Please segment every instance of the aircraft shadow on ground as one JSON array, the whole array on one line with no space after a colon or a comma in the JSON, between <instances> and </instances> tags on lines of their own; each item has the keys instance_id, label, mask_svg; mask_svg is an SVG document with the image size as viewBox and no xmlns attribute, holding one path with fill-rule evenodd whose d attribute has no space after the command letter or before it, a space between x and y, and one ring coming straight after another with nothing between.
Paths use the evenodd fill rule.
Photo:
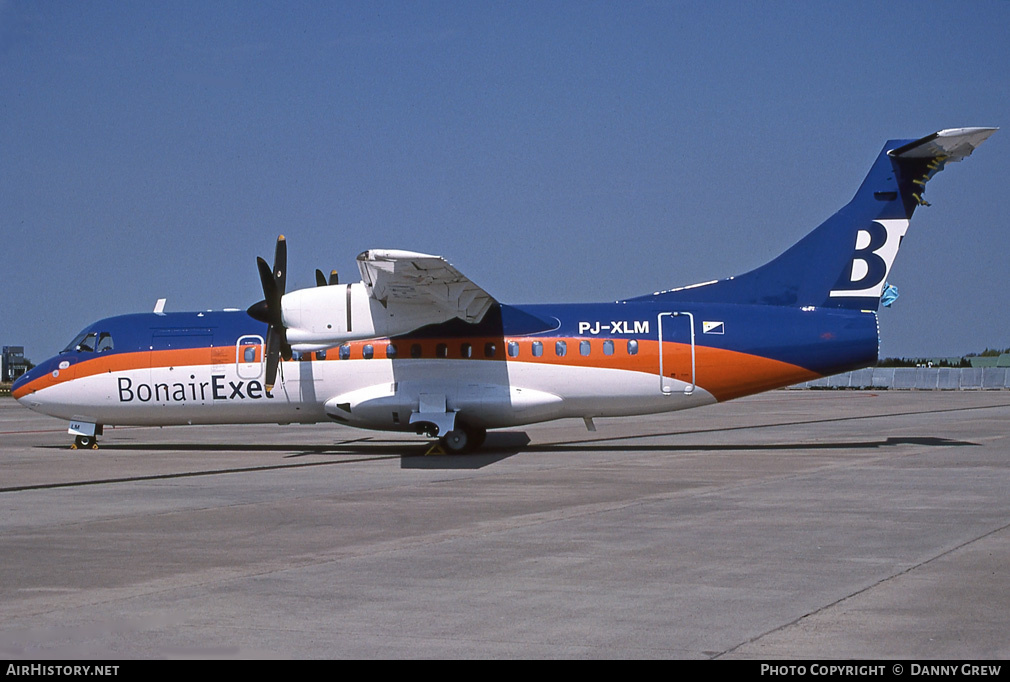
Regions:
<instances>
[{"instance_id":1,"label":"aircraft shadow on ground","mask_svg":"<svg viewBox=\"0 0 1010 682\"><path fill-rule=\"evenodd\" d=\"M427 445L416 455L404 455L401 460L401 469L438 470L454 470L479 469L498 462L527 450L530 440L526 432L493 432L488 434L484 445L476 452L464 454L444 454L436 450L428 454L431 445Z\"/></svg>"},{"instance_id":2,"label":"aircraft shadow on ground","mask_svg":"<svg viewBox=\"0 0 1010 682\"><path fill-rule=\"evenodd\" d=\"M367 437L338 443L313 445L284 443L269 444L243 443L179 443L101 442L99 452L172 452L239 453L283 453L286 460L323 456L348 456L374 458L400 458L402 469L479 469L524 451L531 440L525 432L495 432L488 435L483 447L477 452L462 454L446 454L432 441L419 441L415 442ZM68 445L40 446L49 449L66 450ZM81 450L85 454L91 451Z\"/></svg>"},{"instance_id":3,"label":"aircraft shadow on ground","mask_svg":"<svg viewBox=\"0 0 1010 682\"><path fill-rule=\"evenodd\" d=\"M291 466L349 463L372 459L400 459L400 469L429 470L477 470L522 453L609 452L648 453L737 452L763 452L841 450L870 450L907 445L930 447L977 446L977 443L938 437L890 437L880 440L824 442L700 444L696 443L670 444L633 443L627 441L674 436L679 434L650 434L632 437L532 444L526 432L494 432L488 434L485 444L479 451L465 454L446 454L430 441L382 440L368 437L326 445L223 443L115 443L103 444L100 451L125 452L237 452L282 453L285 460L321 457L337 457L331 461L305 461L301 464L280 465ZM50 449L65 449L67 446L41 446Z\"/></svg>"},{"instance_id":4,"label":"aircraft shadow on ground","mask_svg":"<svg viewBox=\"0 0 1010 682\"><path fill-rule=\"evenodd\" d=\"M977 443L937 437L890 437L883 440L861 441L780 443L763 443L759 444L741 443L714 444L604 444L599 441L579 441L537 444L526 447L523 451L534 452L588 451L601 452L687 452L825 450L849 449L853 450L874 449L904 445L916 445L932 447L977 446ZM639 436L634 438L663 437L653 433L649 436ZM663 434L669 436L678 434Z\"/></svg>"}]
</instances>

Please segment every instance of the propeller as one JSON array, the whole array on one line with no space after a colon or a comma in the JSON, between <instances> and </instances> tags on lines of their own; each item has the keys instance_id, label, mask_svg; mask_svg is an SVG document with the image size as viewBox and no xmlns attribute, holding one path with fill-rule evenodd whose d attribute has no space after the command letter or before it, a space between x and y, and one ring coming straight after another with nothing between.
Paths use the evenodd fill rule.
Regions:
<instances>
[{"instance_id":1,"label":"propeller","mask_svg":"<svg viewBox=\"0 0 1010 682\"><path fill-rule=\"evenodd\" d=\"M260 257L256 258L265 300L252 305L247 311L250 316L269 325L265 344L266 362L265 388L269 392L275 384L280 357L290 361L292 355L291 346L287 343L286 332L282 318L281 299L285 293L287 252L285 236L279 235L276 246L273 269Z\"/></svg>"},{"instance_id":2,"label":"propeller","mask_svg":"<svg viewBox=\"0 0 1010 682\"><path fill-rule=\"evenodd\" d=\"M317 288L330 285L335 285L339 283L338 274L336 270L331 270L328 281L321 270L316 269L315 274Z\"/></svg>"}]
</instances>

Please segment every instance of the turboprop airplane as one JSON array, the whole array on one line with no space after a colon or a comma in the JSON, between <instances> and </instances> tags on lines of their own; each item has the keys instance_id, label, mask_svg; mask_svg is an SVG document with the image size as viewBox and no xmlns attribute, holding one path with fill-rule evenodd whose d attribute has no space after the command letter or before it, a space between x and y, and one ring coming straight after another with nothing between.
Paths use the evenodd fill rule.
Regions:
<instances>
[{"instance_id":1,"label":"turboprop airplane","mask_svg":"<svg viewBox=\"0 0 1010 682\"><path fill-rule=\"evenodd\" d=\"M892 140L886 144L851 202L777 258L745 274L604 304L504 305L440 257L407 251L367 250L356 258L362 281L343 285L317 271L317 287L286 292L286 241L277 240L273 266L258 258L264 300L243 311L165 313L159 305L154 312L106 318L86 327L60 354L41 363L14 383L12 394L28 408L69 421L75 447L96 447L104 425L150 425L335 422L370 429L414 432L438 439L444 449L455 453L480 447L488 430L564 418L580 418L594 431L594 419L666 412L701 406L875 364L878 351L878 306L896 253L928 181L948 163L968 157L996 128L946 129L917 140Z\"/></svg>"}]
</instances>

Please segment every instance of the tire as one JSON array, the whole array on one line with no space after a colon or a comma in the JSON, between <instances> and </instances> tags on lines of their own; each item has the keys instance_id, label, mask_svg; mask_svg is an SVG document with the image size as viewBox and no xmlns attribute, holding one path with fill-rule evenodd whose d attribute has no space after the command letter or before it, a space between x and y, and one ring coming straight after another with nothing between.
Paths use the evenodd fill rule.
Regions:
<instances>
[{"instance_id":1,"label":"tire","mask_svg":"<svg viewBox=\"0 0 1010 682\"><path fill-rule=\"evenodd\" d=\"M468 447L470 451L478 450L484 444L487 434L487 430L483 428L473 427L467 427L466 430L468 438Z\"/></svg>"},{"instance_id":2,"label":"tire","mask_svg":"<svg viewBox=\"0 0 1010 682\"><path fill-rule=\"evenodd\" d=\"M458 428L447 433L444 437L440 439L443 447L451 454L459 454L467 451L470 444L470 439L466 431Z\"/></svg>"}]
</instances>

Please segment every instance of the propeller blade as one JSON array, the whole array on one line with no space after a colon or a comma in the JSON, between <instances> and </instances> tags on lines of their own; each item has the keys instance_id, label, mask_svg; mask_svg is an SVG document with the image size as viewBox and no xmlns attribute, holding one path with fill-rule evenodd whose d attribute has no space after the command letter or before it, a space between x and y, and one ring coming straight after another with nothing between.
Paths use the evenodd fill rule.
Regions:
<instances>
[{"instance_id":1,"label":"propeller blade","mask_svg":"<svg viewBox=\"0 0 1010 682\"><path fill-rule=\"evenodd\" d=\"M328 280L320 269L315 269L316 287L330 286L339 284L339 279L337 270L331 270Z\"/></svg>"},{"instance_id":2,"label":"propeller blade","mask_svg":"<svg viewBox=\"0 0 1010 682\"><path fill-rule=\"evenodd\" d=\"M275 298L276 288L276 284L270 267L262 257L257 257L257 263L264 295L264 300L268 302Z\"/></svg>"},{"instance_id":3,"label":"propeller blade","mask_svg":"<svg viewBox=\"0 0 1010 682\"><path fill-rule=\"evenodd\" d=\"M288 344L286 336L286 328L283 327L279 327L279 334L280 356L286 361L290 361L294 355L290 344Z\"/></svg>"},{"instance_id":4,"label":"propeller blade","mask_svg":"<svg viewBox=\"0 0 1010 682\"><path fill-rule=\"evenodd\" d=\"M276 382L277 373L279 361L280 337L272 325L268 330L265 344L266 348L265 388L267 392L271 391Z\"/></svg>"},{"instance_id":5,"label":"propeller blade","mask_svg":"<svg viewBox=\"0 0 1010 682\"><path fill-rule=\"evenodd\" d=\"M281 235L278 238L275 250L275 254L273 272L277 290L282 297L285 292L287 251L285 236Z\"/></svg>"},{"instance_id":6,"label":"propeller blade","mask_svg":"<svg viewBox=\"0 0 1010 682\"><path fill-rule=\"evenodd\" d=\"M276 382L280 359L288 360L292 359L292 350L286 339L286 330L283 324L282 301L286 288L286 272L287 250L285 236L279 235L275 249L274 262L272 270L263 258L257 257L257 266L265 299L251 306L246 311L253 319L269 324L264 347L266 365L265 372L265 387L268 392L272 389ZM319 271L316 276L322 276Z\"/></svg>"}]
</instances>

